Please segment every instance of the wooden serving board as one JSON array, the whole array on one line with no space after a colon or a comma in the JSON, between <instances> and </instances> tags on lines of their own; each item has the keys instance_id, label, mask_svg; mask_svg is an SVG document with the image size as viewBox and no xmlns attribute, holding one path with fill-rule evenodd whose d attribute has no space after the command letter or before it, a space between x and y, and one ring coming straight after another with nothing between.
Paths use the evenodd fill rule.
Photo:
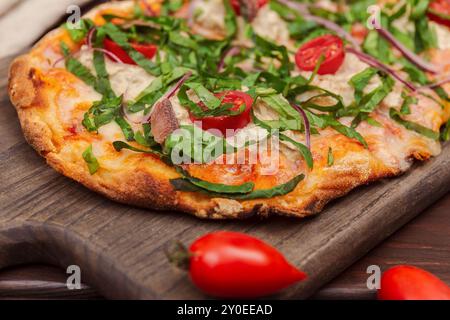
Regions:
<instances>
[{"instance_id":1,"label":"wooden serving board","mask_svg":"<svg viewBox=\"0 0 450 320\"><path fill-rule=\"evenodd\" d=\"M10 104L6 90L9 59L2 59L0 66L0 268L33 262L54 264L65 269L70 265L77 265L81 267L83 282L91 285L107 298L171 298L193 299L205 297L193 287L184 273L171 267L165 258L163 248L171 241L176 239L188 244L205 233L217 230L231 230L243 232L259 237L281 250L291 262L307 272L309 279L280 293L277 298L305 298L309 296L384 239L450 190L450 145L446 145L441 155L423 164L417 164L413 170L398 178L378 182L369 186L359 188L345 197L329 205L323 213L315 217L301 220L274 217L267 219L254 218L246 221L205 221L178 212L154 212L117 204L92 192L75 182L56 173L24 140L14 108Z\"/></svg>"}]
</instances>

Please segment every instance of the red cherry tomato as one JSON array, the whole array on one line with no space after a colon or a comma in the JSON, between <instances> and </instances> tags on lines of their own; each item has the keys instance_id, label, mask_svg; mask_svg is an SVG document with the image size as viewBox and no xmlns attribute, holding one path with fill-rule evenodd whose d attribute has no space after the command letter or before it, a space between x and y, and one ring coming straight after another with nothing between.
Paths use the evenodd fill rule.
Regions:
<instances>
[{"instance_id":1,"label":"red cherry tomato","mask_svg":"<svg viewBox=\"0 0 450 320\"><path fill-rule=\"evenodd\" d=\"M387 271L382 275L381 284L381 288L378 292L378 298L381 300L450 300L450 287L448 286L438 278L432 274L422 269L416 267L404 265L400 265L392 268Z\"/></svg>"},{"instance_id":2,"label":"red cherry tomato","mask_svg":"<svg viewBox=\"0 0 450 320\"><path fill-rule=\"evenodd\" d=\"M345 57L343 42L340 38L334 35L325 35L316 38L304 44L298 51L295 57L296 63L299 68L305 71L313 71L322 55L326 58L322 63L317 73L321 75L328 74L334 74L339 69L343 62Z\"/></svg>"},{"instance_id":3,"label":"red cherry tomato","mask_svg":"<svg viewBox=\"0 0 450 320\"><path fill-rule=\"evenodd\" d=\"M277 250L258 239L237 232L215 232L202 237L195 241L189 249L191 255L189 272L193 283L200 289L206 293L216 297L229 298L255 298L273 294L290 285L306 278L306 274L289 264L286 260Z\"/></svg>"},{"instance_id":4,"label":"red cherry tomato","mask_svg":"<svg viewBox=\"0 0 450 320\"><path fill-rule=\"evenodd\" d=\"M239 15L241 14L241 10L240 5L241 7L240 0L230 0L232 6L236 14ZM256 0L258 9L266 5L269 1L270 0ZM256 1L254 0L245 0L248 1Z\"/></svg>"},{"instance_id":5,"label":"red cherry tomato","mask_svg":"<svg viewBox=\"0 0 450 320\"><path fill-rule=\"evenodd\" d=\"M203 130L218 129L225 137L227 129L231 129L236 130L243 128L251 121L250 116L251 108L253 104L253 100L251 96L243 92L237 91L225 91L215 95L222 100L222 104L233 104L232 111L236 111L240 110L241 106L245 103L245 110L241 114L232 116L221 116L213 117L197 118L191 114L190 117L191 121L201 121ZM201 106L203 104L198 104Z\"/></svg>"},{"instance_id":6,"label":"red cherry tomato","mask_svg":"<svg viewBox=\"0 0 450 320\"><path fill-rule=\"evenodd\" d=\"M115 42L110 39L105 38L104 43L104 48L109 51L116 55L123 63L129 64L136 65L136 64L128 54ZM137 51L144 55L146 58L151 59L155 56L157 49L156 45L150 44L144 44L132 43L131 46Z\"/></svg>"},{"instance_id":7,"label":"red cherry tomato","mask_svg":"<svg viewBox=\"0 0 450 320\"><path fill-rule=\"evenodd\" d=\"M431 20L443 25L450 27L450 1L446 0L435 0L430 3L429 7L428 16Z\"/></svg>"}]
</instances>

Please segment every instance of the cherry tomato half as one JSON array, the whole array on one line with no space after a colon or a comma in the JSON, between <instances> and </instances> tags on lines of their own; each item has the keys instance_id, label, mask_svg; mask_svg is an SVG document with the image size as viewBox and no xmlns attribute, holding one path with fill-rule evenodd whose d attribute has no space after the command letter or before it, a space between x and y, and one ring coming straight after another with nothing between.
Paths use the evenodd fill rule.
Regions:
<instances>
[{"instance_id":1,"label":"cherry tomato half","mask_svg":"<svg viewBox=\"0 0 450 320\"><path fill-rule=\"evenodd\" d=\"M241 7L240 0L230 0L232 6L236 14L239 15L241 14ZM256 2L258 9L266 5L269 1L270 0L245 0L248 1L256 1Z\"/></svg>"},{"instance_id":2,"label":"cherry tomato half","mask_svg":"<svg viewBox=\"0 0 450 320\"><path fill-rule=\"evenodd\" d=\"M192 122L201 121L203 130L216 129L220 131L225 137L227 129L237 130L245 127L251 121L250 116L251 108L253 104L253 100L251 96L241 91L225 91L214 95L222 100L222 104L233 104L232 111L239 111L242 105L245 104L245 109L241 114L230 116L221 116L213 117L197 118L191 114L190 118Z\"/></svg>"},{"instance_id":3,"label":"cherry tomato half","mask_svg":"<svg viewBox=\"0 0 450 320\"><path fill-rule=\"evenodd\" d=\"M429 8L428 15L429 19L436 22L437 23L450 27L450 1L446 0L435 0L430 3Z\"/></svg>"},{"instance_id":4,"label":"cherry tomato half","mask_svg":"<svg viewBox=\"0 0 450 320\"><path fill-rule=\"evenodd\" d=\"M339 69L343 62L345 57L345 52L343 42L340 38L334 35L323 35L312 40L306 43L301 47L299 49L295 57L296 63L299 69L306 71L313 71L322 55L326 58L322 63L317 73L321 75L328 74L334 74Z\"/></svg>"},{"instance_id":5,"label":"cherry tomato half","mask_svg":"<svg viewBox=\"0 0 450 320\"><path fill-rule=\"evenodd\" d=\"M381 300L450 300L450 287L448 286L438 278L432 274L422 269L416 267L404 265L400 265L392 268L383 273L381 280L381 287L378 293L378 298Z\"/></svg>"},{"instance_id":6,"label":"cherry tomato half","mask_svg":"<svg viewBox=\"0 0 450 320\"><path fill-rule=\"evenodd\" d=\"M104 43L104 48L109 51L116 55L122 62L127 64L136 65L136 64L128 54L115 42L110 39L105 38ZM157 49L156 45L150 44L144 44L132 43L131 46L137 51L144 55L146 58L151 59L155 56Z\"/></svg>"},{"instance_id":7,"label":"cherry tomato half","mask_svg":"<svg viewBox=\"0 0 450 320\"><path fill-rule=\"evenodd\" d=\"M205 235L194 242L189 249L190 257L190 264L189 268L191 279L196 286L206 293L216 297L229 298L255 298L270 295L290 285L306 278L306 274L302 272L287 262L283 255L274 248L256 238L240 233L223 231Z\"/></svg>"}]
</instances>

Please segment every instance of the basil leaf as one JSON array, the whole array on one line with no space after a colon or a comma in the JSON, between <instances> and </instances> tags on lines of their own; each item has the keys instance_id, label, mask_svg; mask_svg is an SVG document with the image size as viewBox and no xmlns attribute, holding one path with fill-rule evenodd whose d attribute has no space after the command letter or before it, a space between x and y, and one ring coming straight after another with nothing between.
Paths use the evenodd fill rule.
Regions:
<instances>
[{"instance_id":1,"label":"basil leaf","mask_svg":"<svg viewBox=\"0 0 450 320\"><path fill-rule=\"evenodd\" d=\"M450 139L450 119L449 119L446 124L441 134L441 140L444 141L449 141Z\"/></svg>"},{"instance_id":2,"label":"basil leaf","mask_svg":"<svg viewBox=\"0 0 450 320\"><path fill-rule=\"evenodd\" d=\"M115 98L116 96L111 86L109 79L109 75L106 68L105 57L104 52L94 51L94 58L93 63L96 71L97 77L97 82L95 85L95 90L108 98ZM103 33L97 31L94 46L96 48L103 48L103 43L105 36Z\"/></svg>"},{"instance_id":3,"label":"basil leaf","mask_svg":"<svg viewBox=\"0 0 450 320\"><path fill-rule=\"evenodd\" d=\"M259 190L255 190L247 194L241 195L235 195L223 193L207 192L209 191L192 184L189 180L183 179L176 179L170 180L171 184L178 191L193 192L199 192L204 193L212 197L222 198L226 198L238 200L251 200L268 198L272 198L276 196L282 196L287 194L293 191L297 186L304 178L305 176L302 174L283 184L270 189Z\"/></svg>"},{"instance_id":4,"label":"basil leaf","mask_svg":"<svg viewBox=\"0 0 450 320\"><path fill-rule=\"evenodd\" d=\"M350 79L349 83L355 90L354 97L355 95L355 100L356 104L359 104L364 94L363 92L366 87L369 83L372 78L378 73L378 70L370 67L355 75Z\"/></svg>"},{"instance_id":5,"label":"basil leaf","mask_svg":"<svg viewBox=\"0 0 450 320\"><path fill-rule=\"evenodd\" d=\"M198 187L208 191L217 193L236 194L243 194L251 192L254 188L254 183L250 182L245 183L240 185L227 185L209 182L193 177L186 171L180 167L176 167L178 172L183 175L184 179L188 180L192 184Z\"/></svg>"},{"instance_id":6,"label":"basil leaf","mask_svg":"<svg viewBox=\"0 0 450 320\"><path fill-rule=\"evenodd\" d=\"M402 97L404 98L400 111L401 114L406 115L410 114L411 112L410 107L412 104L416 104L418 101L416 97L411 96L404 93L402 93Z\"/></svg>"},{"instance_id":7,"label":"basil leaf","mask_svg":"<svg viewBox=\"0 0 450 320\"><path fill-rule=\"evenodd\" d=\"M186 86L194 91L202 102L203 102L208 109L215 109L221 106L222 103L220 99L215 96L215 95L205 88L202 84L198 83L190 83L186 84Z\"/></svg>"},{"instance_id":8,"label":"basil leaf","mask_svg":"<svg viewBox=\"0 0 450 320\"><path fill-rule=\"evenodd\" d=\"M102 32L104 32L115 42L124 50L125 50L130 57L135 62L147 72L152 75L158 76L160 72L159 67L156 65L154 63L132 47L128 40L127 34L123 32L115 25L111 23L107 23L101 27Z\"/></svg>"},{"instance_id":9,"label":"basil leaf","mask_svg":"<svg viewBox=\"0 0 450 320\"><path fill-rule=\"evenodd\" d=\"M80 42L85 39L90 30L94 25L94 24L91 20L87 19L81 19L79 22L79 28L75 28L70 26L68 23L64 24L64 28L68 32L70 37L73 41L77 43Z\"/></svg>"},{"instance_id":10,"label":"basil leaf","mask_svg":"<svg viewBox=\"0 0 450 320\"><path fill-rule=\"evenodd\" d=\"M86 163L88 167L90 174L93 175L97 172L100 166L99 167L99 163L97 159L94 155L93 152L92 145L91 145L83 152L82 156Z\"/></svg>"},{"instance_id":11,"label":"basil leaf","mask_svg":"<svg viewBox=\"0 0 450 320\"><path fill-rule=\"evenodd\" d=\"M334 164L334 160L333 151L331 147L328 148L327 163L328 167L332 166Z\"/></svg>"},{"instance_id":12,"label":"basil leaf","mask_svg":"<svg viewBox=\"0 0 450 320\"><path fill-rule=\"evenodd\" d=\"M402 119L401 115L398 111L393 108L390 108L390 110L389 114L392 119L407 129L413 131L433 140L439 140L440 135L439 133L432 130L419 124Z\"/></svg>"},{"instance_id":13,"label":"basil leaf","mask_svg":"<svg viewBox=\"0 0 450 320\"><path fill-rule=\"evenodd\" d=\"M298 119L301 117L298 113L290 104L281 94L272 94L272 95L261 97L261 100L265 102L268 106L274 110L281 116L285 118L291 118Z\"/></svg>"},{"instance_id":14,"label":"basil leaf","mask_svg":"<svg viewBox=\"0 0 450 320\"><path fill-rule=\"evenodd\" d=\"M114 121L118 124L122 131L127 141L134 141L134 132L132 128L128 122L122 117L116 117Z\"/></svg>"},{"instance_id":15,"label":"basil leaf","mask_svg":"<svg viewBox=\"0 0 450 320\"><path fill-rule=\"evenodd\" d=\"M369 113L375 110L375 109L384 99L392 90L395 84L395 80L387 76L382 79L382 84L371 92L363 97L360 102L360 106L359 108L361 112Z\"/></svg>"},{"instance_id":16,"label":"basil leaf","mask_svg":"<svg viewBox=\"0 0 450 320\"><path fill-rule=\"evenodd\" d=\"M285 135L281 133L279 135L280 140L288 142L294 145L299 151L305 160L305 161L310 169L313 169L313 158L311 152L304 144L300 143Z\"/></svg>"},{"instance_id":17,"label":"basil leaf","mask_svg":"<svg viewBox=\"0 0 450 320\"><path fill-rule=\"evenodd\" d=\"M145 150L134 147L129 144L122 141L116 141L112 143L114 148L117 152L123 151L121 150L125 149L139 153L142 153L154 155L161 157L161 158L165 156L160 152L159 151L150 149L151 150Z\"/></svg>"}]
</instances>

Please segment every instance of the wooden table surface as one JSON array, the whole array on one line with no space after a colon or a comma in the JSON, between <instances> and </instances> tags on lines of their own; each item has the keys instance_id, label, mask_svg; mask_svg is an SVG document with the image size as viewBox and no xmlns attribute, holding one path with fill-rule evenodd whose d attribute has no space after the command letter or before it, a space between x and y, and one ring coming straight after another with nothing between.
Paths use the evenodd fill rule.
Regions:
<instances>
[{"instance_id":1,"label":"wooden table surface","mask_svg":"<svg viewBox=\"0 0 450 320\"><path fill-rule=\"evenodd\" d=\"M367 298L374 298L374 292L367 289L366 280L368 276L366 270L369 265L379 265L383 271L390 266L401 264L412 264L426 269L436 274L450 284L450 195L447 196L396 233L376 248L316 294L315 298L319 299L336 298L348 299ZM50 266L32 265L0 271L0 298L100 298L94 289L84 285L81 290L68 291L65 284L67 275L63 271ZM5 17L10 16L18 8L26 11L22 4L17 5L15 1L8 1L13 3L13 7L7 6L8 13L0 13L0 29ZM30 7L41 0L26 0L26 5ZM1 43L6 43L0 36ZM56 21L59 17L50 18ZM29 39L30 44L33 39Z\"/></svg>"}]
</instances>

